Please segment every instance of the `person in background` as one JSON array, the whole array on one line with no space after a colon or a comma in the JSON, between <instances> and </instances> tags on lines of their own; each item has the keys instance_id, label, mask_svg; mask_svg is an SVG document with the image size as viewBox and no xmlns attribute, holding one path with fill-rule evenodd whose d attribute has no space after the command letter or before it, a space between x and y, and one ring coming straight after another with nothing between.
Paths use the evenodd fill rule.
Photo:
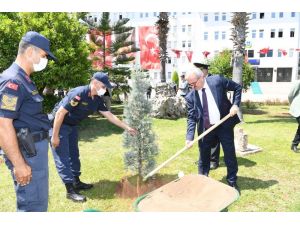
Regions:
<instances>
[{"instance_id":1,"label":"person in background","mask_svg":"<svg viewBox=\"0 0 300 225\"><path fill-rule=\"evenodd\" d=\"M186 81L184 73L182 76L181 74L181 80L179 86L177 95L178 94L180 96L185 97L189 90L188 82Z\"/></svg>"},{"instance_id":2,"label":"person in background","mask_svg":"<svg viewBox=\"0 0 300 225\"><path fill-rule=\"evenodd\" d=\"M147 99L150 99L151 97L152 87L150 84L149 86L146 93L147 95Z\"/></svg>"},{"instance_id":3,"label":"person in background","mask_svg":"<svg viewBox=\"0 0 300 225\"><path fill-rule=\"evenodd\" d=\"M298 80L292 87L290 91L288 96L288 100L290 104L290 109L289 111L292 116L295 117L298 124L298 128L297 129L293 140L291 146L291 150L298 154L299 150L297 147L300 142L300 83Z\"/></svg>"},{"instance_id":4,"label":"person in background","mask_svg":"<svg viewBox=\"0 0 300 225\"><path fill-rule=\"evenodd\" d=\"M112 90L111 88L107 88L105 94L103 95L103 99L106 107L108 111L111 111L111 104Z\"/></svg>"}]
</instances>

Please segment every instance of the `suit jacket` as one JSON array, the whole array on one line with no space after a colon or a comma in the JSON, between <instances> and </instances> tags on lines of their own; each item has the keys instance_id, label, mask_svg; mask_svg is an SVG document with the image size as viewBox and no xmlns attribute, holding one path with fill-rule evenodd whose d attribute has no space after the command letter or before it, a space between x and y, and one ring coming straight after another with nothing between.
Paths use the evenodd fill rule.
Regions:
<instances>
[{"instance_id":1,"label":"suit jacket","mask_svg":"<svg viewBox=\"0 0 300 225\"><path fill-rule=\"evenodd\" d=\"M232 105L227 96L227 91L234 91L233 98L233 104L239 106L241 101L242 86L230 80L218 75L213 75L215 76L210 76L206 78L207 85L209 86L218 108L220 112L220 117L222 118L226 116L229 112ZM195 96L195 89L191 90L185 98L187 103L187 108L188 112L187 119L187 129L186 140L193 140L196 126L198 127L198 134L200 134L204 131L203 120L203 116L202 118L203 111L201 103ZM231 117L224 122L221 126L232 128L240 121L237 115Z\"/></svg>"},{"instance_id":2,"label":"suit jacket","mask_svg":"<svg viewBox=\"0 0 300 225\"><path fill-rule=\"evenodd\" d=\"M296 118L300 116L300 86L300 82L296 82L298 83L295 83L289 93L288 98L290 105L290 109L289 111L292 116L296 117Z\"/></svg>"}]
</instances>

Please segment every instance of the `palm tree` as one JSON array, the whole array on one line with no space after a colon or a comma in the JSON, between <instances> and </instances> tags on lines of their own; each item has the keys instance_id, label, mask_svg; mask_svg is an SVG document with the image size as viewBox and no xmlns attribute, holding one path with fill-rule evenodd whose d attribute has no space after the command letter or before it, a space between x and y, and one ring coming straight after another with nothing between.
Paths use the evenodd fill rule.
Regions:
<instances>
[{"instance_id":1,"label":"palm tree","mask_svg":"<svg viewBox=\"0 0 300 225\"><path fill-rule=\"evenodd\" d=\"M166 68L165 70L167 58L168 57L167 52L167 40L169 28L169 17L167 12L160 12L158 18L158 20L155 25L157 26L158 32L159 43L160 51L159 56L160 54L161 69L161 73L160 77L161 79L161 83L165 83L166 81Z\"/></svg>"},{"instance_id":2,"label":"palm tree","mask_svg":"<svg viewBox=\"0 0 300 225\"><path fill-rule=\"evenodd\" d=\"M243 12L234 12L232 17L231 22L233 26L232 31L232 36L231 40L233 41L233 51L232 55L233 69L233 73L232 80L242 85L242 81L243 65L245 57L245 44L247 32L248 27L247 27L249 19L249 13ZM241 120L242 120L242 114L240 109L238 114Z\"/></svg>"}]
</instances>

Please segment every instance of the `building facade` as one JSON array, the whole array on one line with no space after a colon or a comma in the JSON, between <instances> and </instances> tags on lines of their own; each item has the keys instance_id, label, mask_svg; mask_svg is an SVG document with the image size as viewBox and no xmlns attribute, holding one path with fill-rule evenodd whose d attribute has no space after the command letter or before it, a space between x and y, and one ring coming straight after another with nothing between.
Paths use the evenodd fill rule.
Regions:
<instances>
[{"instance_id":1,"label":"building facade","mask_svg":"<svg viewBox=\"0 0 300 225\"><path fill-rule=\"evenodd\" d=\"M253 12L249 14L248 33L246 43L246 58L253 68L255 72L255 79L261 92L256 93L251 87L243 97L243 101L248 99L257 101L270 100L286 100L288 92L293 82L300 79L300 38L299 34L300 26L300 12ZM232 49L231 32L232 25L230 21L233 13L225 12L169 12L169 19L170 28L168 36L168 54L169 58L166 68L166 76L167 82L171 82L172 72L177 71L179 75L186 73L189 65L189 61L185 52L189 51L193 51L191 62L204 61L212 58L224 49ZM130 18L128 25L136 27L149 26L153 26L157 20L159 12L116 12L111 14L111 21L114 22L121 18ZM160 70L149 70L152 81L152 85L160 81ZM101 18L101 13L91 13L89 16L97 22ZM179 57L174 53L174 49L182 52ZM139 65L139 56L137 53L136 64ZM136 32L136 40L138 40L138 32ZM208 53L206 59L203 53Z\"/></svg>"}]
</instances>

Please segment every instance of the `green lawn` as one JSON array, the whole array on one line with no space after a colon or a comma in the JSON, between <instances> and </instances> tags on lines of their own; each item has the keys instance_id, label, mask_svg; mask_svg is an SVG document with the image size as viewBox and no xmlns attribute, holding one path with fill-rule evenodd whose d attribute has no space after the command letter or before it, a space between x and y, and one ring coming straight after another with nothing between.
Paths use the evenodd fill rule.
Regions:
<instances>
[{"instance_id":1,"label":"green lawn","mask_svg":"<svg viewBox=\"0 0 300 225\"><path fill-rule=\"evenodd\" d=\"M239 178L238 182L243 196L229 207L227 211L300 211L300 155L290 151L290 144L297 127L296 121L287 114L289 106L261 106L258 110L245 111L244 118L245 122L242 126L249 136L249 143L262 147L263 151L256 154L238 158L239 170L238 174ZM89 199L86 203L74 203L65 198L65 189L55 169L52 154L49 154L50 176L50 186L49 211L81 211L88 208L92 208L104 211L133 211L132 204L134 200L130 199L120 199L115 194L115 188L120 179L128 174L124 169L123 165L122 130L110 124L102 118L95 116L81 123L80 143L82 168L82 181L94 183L95 187L91 190L83 192ZM177 151L183 147L185 141L186 119L172 120L162 120L154 119L154 126L160 151L160 155L157 160L158 164L170 157ZM184 174L197 173L195 162L198 158L198 149L193 147L160 171L161 175L176 176L179 171L184 171ZM15 196L10 175L3 163L0 167L0 211L15 211ZM226 167L221 156L221 165L216 171L211 171L210 177L225 183ZM122 108L118 106L113 109L117 114L121 114Z\"/></svg>"}]
</instances>

